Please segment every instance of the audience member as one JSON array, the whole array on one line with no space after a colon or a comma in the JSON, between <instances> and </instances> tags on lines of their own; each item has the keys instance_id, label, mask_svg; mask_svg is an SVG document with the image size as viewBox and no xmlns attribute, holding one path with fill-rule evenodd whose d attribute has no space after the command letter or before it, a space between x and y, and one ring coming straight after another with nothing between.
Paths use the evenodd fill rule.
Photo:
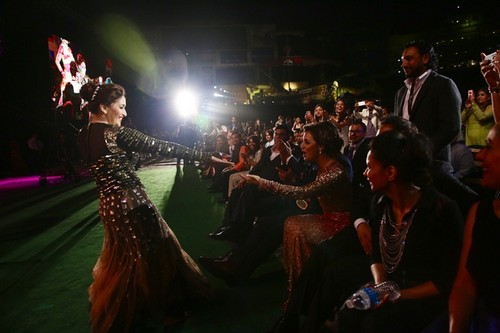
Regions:
<instances>
[{"instance_id":1,"label":"audience member","mask_svg":"<svg viewBox=\"0 0 500 333\"><path fill-rule=\"evenodd\" d=\"M258 191L257 187L242 181L232 192L226 207L222 223L215 231L209 234L210 239L225 240L229 239L241 241L241 238L247 237L256 216L264 216L272 213L281 207L282 203L278 196L274 196L269 193ZM257 175L262 178L276 181L280 181L280 173L284 173L288 170L295 176L295 180L299 180L303 170L303 165L299 160L300 152L299 148L289 144L290 132L286 125L279 125L274 131L274 145L264 149L261 159L252 169L249 173Z\"/></svg>"},{"instance_id":2,"label":"audience member","mask_svg":"<svg viewBox=\"0 0 500 333\"><path fill-rule=\"evenodd\" d=\"M305 125L307 125L315 123L314 113L309 110L307 110L304 115Z\"/></svg>"},{"instance_id":3,"label":"audience member","mask_svg":"<svg viewBox=\"0 0 500 333\"><path fill-rule=\"evenodd\" d=\"M274 131L271 129L269 129L264 132L264 139L265 141L264 148L267 148L273 145L274 145Z\"/></svg>"},{"instance_id":4,"label":"audience member","mask_svg":"<svg viewBox=\"0 0 500 333\"><path fill-rule=\"evenodd\" d=\"M370 140L366 138L366 126L362 121L358 120L353 122L349 128L349 144L344 147L343 154L348 158L351 163L353 172L352 184L353 192L353 196L357 197L359 192L364 189L368 189L368 183L363 174L366 167L366 156L369 150L369 146Z\"/></svg>"},{"instance_id":5,"label":"audience member","mask_svg":"<svg viewBox=\"0 0 500 333\"><path fill-rule=\"evenodd\" d=\"M419 132L427 136L432 144L434 162L432 167L433 181L437 189L457 202L464 216L466 216L469 208L478 198L477 194L453 176L453 169L450 162L450 144L460 131L460 114L461 98L457 87L451 79L437 73L437 56L432 45L424 41L414 41L407 44L403 50L401 66L406 74L405 84L396 94L394 106L395 114L410 120L417 127Z\"/></svg>"},{"instance_id":6,"label":"audience member","mask_svg":"<svg viewBox=\"0 0 500 333\"><path fill-rule=\"evenodd\" d=\"M322 208L322 214L312 215L300 215L289 217L285 223L283 240L285 263L288 273L290 291L295 282L304 262L309 256L312 250L317 244L339 232L349 224L349 212L352 198L350 185L351 175L350 165L340 153L343 141L339 138L337 128L329 122L324 122L304 127L304 139L301 147L305 161L312 162L318 166L318 172L316 180L304 186L291 186L254 176L247 176L247 182L258 185L260 190L268 191L272 193L299 199L305 199L316 196Z\"/></svg>"},{"instance_id":7,"label":"audience member","mask_svg":"<svg viewBox=\"0 0 500 333\"><path fill-rule=\"evenodd\" d=\"M451 288L458 263L462 234L462 219L457 204L431 187L430 169L432 155L428 139L423 134L412 134L404 135L394 131L379 134L373 139L367 159L367 167L365 174L373 191L379 194L372 201L371 217L373 249L371 262L372 282L376 284L386 281L396 281L401 291L401 297L392 303L387 302L385 298L375 310L364 311L342 307L337 313L335 320L328 325L334 332L365 333L419 332L438 314L445 309L448 295Z\"/></svg>"},{"instance_id":8,"label":"audience member","mask_svg":"<svg viewBox=\"0 0 500 333\"><path fill-rule=\"evenodd\" d=\"M291 129L294 133L298 131L301 132L302 132L304 124L303 125L302 121L300 117L296 117L295 116L293 125Z\"/></svg>"},{"instance_id":9,"label":"audience member","mask_svg":"<svg viewBox=\"0 0 500 333\"><path fill-rule=\"evenodd\" d=\"M314 109L314 122L321 122L328 121L329 117L328 118L328 113L325 108L322 104L317 104Z\"/></svg>"},{"instance_id":10,"label":"audience member","mask_svg":"<svg viewBox=\"0 0 500 333\"><path fill-rule=\"evenodd\" d=\"M482 147L485 145L485 139L494 123L493 112L491 102L490 94L487 88L480 88L477 92L477 98L472 90L469 91L467 99L465 102L465 107L461 114L462 123L465 127L465 143L467 146Z\"/></svg>"},{"instance_id":11,"label":"audience member","mask_svg":"<svg viewBox=\"0 0 500 333\"><path fill-rule=\"evenodd\" d=\"M464 177L466 177L475 173L476 169L473 152L470 147L465 144L460 134L451 142L451 164L453 168L453 175L462 181Z\"/></svg>"},{"instance_id":12,"label":"audience member","mask_svg":"<svg viewBox=\"0 0 500 333\"><path fill-rule=\"evenodd\" d=\"M245 160L247 165L249 166L249 170L240 171L232 174L229 176L229 180L227 196L226 198L229 198L233 189L243 180L243 176L247 174L260 160L262 156L263 148L261 144L260 138L255 135L250 137L249 137L246 144L248 148L248 153L244 156L243 156Z\"/></svg>"},{"instance_id":13,"label":"audience member","mask_svg":"<svg viewBox=\"0 0 500 333\"><path fill-rule=\"evenodd\" d=\"M492 60L486 58L485 54L481 52L481 71L486 82L491 96L491 100L493 109L494 117L496 123L500 122L500 50L497 50L494 54Z\"/></svg>"},{"instance_id":14,"label":"audience member","mask_svg":"<svg viewBox=\"0 0 500 333\"><path fill-rule=\"evenodd\" d=\"M248 153L248 148L242 141L242 136L240 132L235 131L230 133L230 147L229 145L230 156L229 160L222 159L215 163L214 162L215 172L212 182L208 188L210 192L222 192L224 199L227 192L230 173L246 170L250 167L246 163L244 156Z\"/></svg>"},{"instance_id":15,"label":"audience member","mask_svg":"<svg viewBox=\"0 0 500 333\"><path fill-rule=\"evenodd\" d=\"M362 120L366 127L366 138L370 139L374 137L378 130L380 123L380 119L382 114L381 109L378 105L375 105L375 101L372 99L368 99L364 101L366 107L360 111L354 113L354 117Z\"/></svg>"},{"instance_id":16,"label":"audience member","mask_svg":"<svg viewBox=\"0 0 500 333\"><path fill-rule=\"evenodd\" d=\"M372 252L372 237L369 222L371 195L355 198L350 215L350 219L353 226L344 229L336 235L318 245L306 262L293 289L283 315L276 323L271 332L276 333L288 333L297 332L301 325L303 332L316 332L339 305L360 283L356 277L360 280L365 280L370 278L369 261L369 256ZM381 122L379 133L390 131L397 131L401 133L414 133L415 129L406 119L395 116L391 116ZM364 124L358 120L357 123Z\"/></svg>"},{"instance_id":17,"label":"audience member","mask_svg":"<svg viewBox=\"0 0 500 333\"><path fill-rule=\"evenodd\" d=\"M335 105L335 109L333 115L329 118L338 128L340 137L343 139L345 145L349 144L349 126L351 123L351 115L349 111L346 107L344 99L338 99Z\"/></svg>"},{"instance_id":18,"label":"audience member","mask_svg":"<svg viewBox=\"0 0 500 333\"><path fill-rule=\"evenodd\" d=\"M500 198L483 198L471 207L466 223L464 241L458 272L449 300L449 329L445 332L456 333L463 333L468 332L473 333L500 332L500 266L494 263L500 252ZM500 124L496 124L490 131L486 140L486 147L479 152L476 157L482 163L483 173L481 185L488 189L500 190Z\"/></svg>"}]
</instances>

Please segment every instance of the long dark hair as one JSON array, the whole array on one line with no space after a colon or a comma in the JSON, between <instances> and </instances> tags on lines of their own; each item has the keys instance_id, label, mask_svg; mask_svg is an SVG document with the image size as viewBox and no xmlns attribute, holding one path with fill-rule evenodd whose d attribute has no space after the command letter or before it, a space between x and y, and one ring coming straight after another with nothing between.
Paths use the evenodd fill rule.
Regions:
<instances>
[{"instance_id":1,"label":"long dark hair","mask_svg":"<svg viewBox=\"0 0 500 333\"><path fill-rule=\"evenodd\" d=\"M334 158L338 162L343 166L350 181L352 181L352 168L351 164L347 158L341 153L341 149L344 143L342 138L340 138L338 130L336 126L332 123L328 121L305 125L304 128L304 132L309 132L313 137L317 144L324 147L323 153Z\"/></svg>"},{"instance_id":2,"label":"long dark hair","mask_svg":"<svg viewBox=\"0 0 500 333\"><path fill-rule=\"evenodd\" d=\"M247 139L247 143L250 140L252 140L256 145L254 150L250 151L250 154L253 155L261 148L261 141L260 137L256 135L252 135Z\"/></svg>"},{"instance_id":3,"label":"long dark hair","mask_svg":"<svg viewBox=\"0 0 500 333\"><path fill-rule=\"evenodd\" d=\"M329 122L321 122L304 126L304 131L310 133L314 138L317 144L324 147L323 153L333 157L337 157L340 152L343 145L343 141L340 137L337 127L333 124Z\"/></svg>"},{"instance_id":4,"label":"long dark hair","mask_svg":"<svg viewBox=\"0 0 500 333\"><path fill-rule=\"evenodd\" d=\"M405 134L395 131L389 131L380 134L373 138L371 142L370 154L385 167L394 166L398 171L398 176L400 180L411 183L421 187L427 185L431 182L430 169L432 161L432 153L429 139L424 135L419 133L409 132Z\"/></svg>"}]
</instances>

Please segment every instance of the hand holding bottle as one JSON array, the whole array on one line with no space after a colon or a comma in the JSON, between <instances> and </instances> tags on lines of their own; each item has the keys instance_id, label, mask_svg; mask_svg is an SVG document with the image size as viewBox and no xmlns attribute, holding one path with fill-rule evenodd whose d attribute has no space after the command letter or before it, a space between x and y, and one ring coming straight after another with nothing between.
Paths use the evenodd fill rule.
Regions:
<instances>
[{"instance_id":1,"label":"hand holding bottle","mask_svg":"<svg viewBox=\"0 0 500 333\"><path fill-rule=\"evenodd\" d=\"M394 281L386 281L376 285L372 284L368 284L359 289L359 290L346 300L345 304L350 309L354 308L360 310L377 309L388 301L395 302L401 295L399 287Z\"/></svg>"}]
</instances>

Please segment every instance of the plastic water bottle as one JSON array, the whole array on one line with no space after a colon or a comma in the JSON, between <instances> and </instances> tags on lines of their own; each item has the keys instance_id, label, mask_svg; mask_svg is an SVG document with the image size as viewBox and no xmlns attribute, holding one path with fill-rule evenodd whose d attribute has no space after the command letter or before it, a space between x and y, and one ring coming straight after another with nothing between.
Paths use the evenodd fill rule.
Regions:
<instances>
[{"instance_id":1,"label":"plastic water bottle","mask_svg":"<svg viewBox=\"0 0 500 333\"><path fill-rule=\"evenodd\" d=\"M377 307L387 294L388 296L388 300L393 301L397 300L401 295L399 287L395 282L391 281L386 281L376 285L367 286L360 289L345 301L346 306L350 309L354 308L360 310L364 310Z\"/></svg>"}]
</instances>

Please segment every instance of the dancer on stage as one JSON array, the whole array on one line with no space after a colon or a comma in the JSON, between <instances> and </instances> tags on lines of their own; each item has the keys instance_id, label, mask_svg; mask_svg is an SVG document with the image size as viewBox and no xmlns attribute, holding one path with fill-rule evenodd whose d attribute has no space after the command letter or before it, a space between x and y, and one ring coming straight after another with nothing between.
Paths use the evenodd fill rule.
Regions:
<instances>
[{"instance_id":1,"label":"dancer on stage","mask_svg":"<svg viewBox=\"0 0 500 333\"><path fill-rule=\"evenodd\" d=\"M88 124L78 134L78 144L83 161L87 164L96 182L100 200L99 211L104 228L104 241L101 254L93 270L94 283L89 288L91 328L93 333L116 332L133 332L184 319L185 313L200 301L210 296L209 285L196 264L182 248L174 234L149 198L140 180L134 170L134 153L140 151L172 157L179 157L191 160L204 160L211 156L175 143L159 140L127 127L122 127L121 123L126 114L125 88L116 84L99 85L93 81L81 87L81 97L87 101L91 117Z\"/></svg>"}]
</instances>

